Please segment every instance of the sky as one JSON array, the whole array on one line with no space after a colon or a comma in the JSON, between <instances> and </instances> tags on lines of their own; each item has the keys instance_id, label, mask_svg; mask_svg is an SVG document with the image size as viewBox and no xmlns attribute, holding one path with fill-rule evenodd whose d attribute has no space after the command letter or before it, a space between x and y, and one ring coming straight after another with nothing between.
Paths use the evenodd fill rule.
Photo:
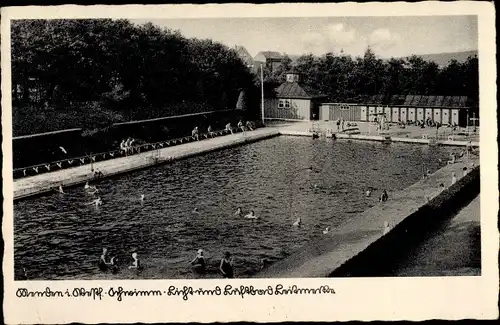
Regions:
<instances>
[{"instance_id":1,"label":"sky","mask_svg":"<svg viewBox=\"0 0 500 325\"><path fill-rule=\"evenodd\" d=\"M316 18L220 18L131 20L135 23L151 22L156 25L179 31L186 37L209 38L229 46L240 45L245 47L253 57L260 51L276 51L293 55L310 53L320 55L330 52L337 53L341 50L350 55L362 55L369 45L379 57L400 57L415 54L429 54L477 50L478 46L478 35L477 16L391 16L389 17L334 17Z\"/></svg>"}]
</instances>

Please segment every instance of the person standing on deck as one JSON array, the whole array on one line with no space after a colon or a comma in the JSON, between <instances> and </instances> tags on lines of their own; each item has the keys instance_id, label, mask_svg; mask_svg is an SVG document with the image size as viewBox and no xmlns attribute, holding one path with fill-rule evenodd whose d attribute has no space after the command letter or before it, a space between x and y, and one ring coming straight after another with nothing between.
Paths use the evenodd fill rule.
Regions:
<instances>
[{"instance_id":1,"label":"person standing on deck","mask_svg":"<svg viewBox=\"0 0 500 325\"><path fill-rule=\"evenodd\" d=\"M457 180L455 173L456 172L452 172L452 176L451 185L455 184Z\"/></svg>"},{"instance_id":2,"label":"person standing on deck","mask_svg":"<svg viewBox=\"0 0 500 325\"><path fill-rule=\"evenodd\" d=\"M245 133L245 128L242 121L240 120L237 125L237 126L239 130L240 128L243 133L244 136L246 132Z\"/></svg>"},{"instance_id":3,"label":"person standing on deck","mask_svg":"<svg viewBox=\"0 0 500 325\"><path fill-rule=\"evenodd\" d=\"M250 121L247 121L246 124L246 128L250 130L251 131L253 131L252 124Z\"/></svg>"},{"instance_id":4,"label":"person standing on deck","mask_svg":"<svg viewBox=\"0 0 500 325\"><path fill-rule=\"evenodd\" d=\"M382 202L386 202L388 199L388 195L386 190L385 189L380 197L379 201Z\"/></svg>"},{"instance_id":5,"label":"person standing on deck","mask_svg":"<svg viewBox=\"0 0 500 325\"><path fill-rule=\"evenodd\" d=\"M199 141L199 133L198 128L196 125L195 127L192 131L192 137L197 140Z\"/></svg>"},{"instance_id":6,"label":"person standing on deck","mask_svg":"<svg viewBox=\"0 0 500 325\"><path fill-rule=\"evenodd\" d=\"M220 270L224 278L234 278L233 267L232 261L233 262L232 258L229 252L225 252L220 264Z\"/></svg>"},{"instance_id":7,"label":"person standing on deck","mask_svg":"<svg viewBox=\"0 0 500 325\"><path fill-rule=\"evenodd\" d=\"M233 130L232 129L231 124L230 122L226 124L225 129L226 131L230 131L231 133L232 134L233 134Z\"/></svg>"},{"instance_id":8,"label":"person standing on deck","mask_svg":"<svg viewBox=\"0 0 500 325\"><path fill-rule=\"evenodd\" d=\"M208 135L211 137L213 137L213 134L211 125L209 125L207 129Z\"/></svg>"}]
</instances>

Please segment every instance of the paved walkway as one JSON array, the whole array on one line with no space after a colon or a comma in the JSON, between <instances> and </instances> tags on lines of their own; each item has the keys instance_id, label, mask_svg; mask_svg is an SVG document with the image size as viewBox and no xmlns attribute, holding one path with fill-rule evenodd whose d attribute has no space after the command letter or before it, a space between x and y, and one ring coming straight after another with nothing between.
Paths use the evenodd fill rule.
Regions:
<instances>
[{"instance_id":1,"label":"paved walkway","mask_svg":"<svg viewBox=\"0 0 500 325\"><path fill-rule=\"evenodd\" d=\"M93 168L102 171L106 177L148 167L161 163L176 160L212 151L279 135L277 128L261 128L256 130L244 133L237 133L205 140L192 142L175 146L124 157L94 163ZM90 164L76 167L18 179L14 181L14 199L17 199L46 192L56 189L59 185L68 186L79 184L92 180L93 176Z\"/></svg>"},{"instance_id":2,"label":"paved walkway","mask_svg":"<svg viewBox=\"0 0 500 325\"><path fill-rule=\"evenodd\" d=\"M370 140L384 139L386 135L394 139L401 141L416 142L414 141L407 141L413 139L418 140L436 138L436 128L422 128L415 126L406 126L403 130L397 126L393 126L388 130L384 130L379 133L375 125L371 125L367 122L356 122L357 125L348 129L356 130L358 137ZM474 146L479 146L479 132L470 136L458 135L458 132L452 132L451 128L443 127L438 130L438 135L439 141L449 142L443 144L454 145L465 145L468 141L472 141ZM304 135L311 135L310 129L314 129L312 120L302 122L293 122L280 125L280 129L289 134ZM337 131L337 126L335 121L315 121L314 124L322 133L330 130L340 138L348 135ZM428 143L428 140L426 140L421 143ZM354 134L352 138L357 138ZM366 138L367 136L372 138Z\"/></svg>"},{"instance_id":3,"label":"paved walkway","mask_svg":"<svg viewBox=\"0 0 500 325\"><path fill-rule=\"evenodd\" d=\"M473 162L478 169L478 159L469 159L452 165L445 166L433 174L427 180L422 180L402 191L394 193L389 193L389 201L377 205L351 218L345 223L332 230L321 239L309 243L302 249L283 260L275 263L255 276L263 278L326 277L343 264L364 250L377 240L383 236L384 222L388 222L391 228L397 225L426 204L433 204L432 198L456 190L463 175L463 166L470 167ZM458 182L451 187L451 173L456 172ZM442 193L439 186L442 182L446 188Z\"/></svg>"},{"instance_id":4,"label":"paved walkway","mask_svg":"<svg viewBox=\"0 0 500 325\"><path fill-rule=\"evenodd\" d=\"M481 250L480 227L480 197L479 195L473 200L448 222L441 229L418 245L408 256L404 261L398 263L398 266L392 276L436 276L481 275Z\"/></svg>"}]
</instances>

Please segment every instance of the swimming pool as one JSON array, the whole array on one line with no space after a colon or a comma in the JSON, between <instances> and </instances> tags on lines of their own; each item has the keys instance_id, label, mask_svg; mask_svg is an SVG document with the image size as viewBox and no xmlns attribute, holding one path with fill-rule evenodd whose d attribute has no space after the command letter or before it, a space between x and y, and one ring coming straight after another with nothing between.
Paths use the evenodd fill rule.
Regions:
<instances>
[{"instance_id":1,"label":"swimming pool","mask_svg":"<svg viewBox=\"0 0 500 325\"><path fill-rule=\"evenodd\" d=\"M156 278L167 279L194 277L189 264L199 247L205 250L209 272L208 277L219 277L217 269L224 251L230 251L234 257L235 277L248 277L259 271L263 259L273 262L289 255L315 237L320 236L325 227L338 228L352 216L373 206L382 190L387 189L389 193L405 188L416 182L425 170L436 171L440 166L439 158L446 160L453 149L397 143L354 142L281 136L247 145L211 153L136 172L102 180L99 184L103 205L97 209L87 204L93 199L81 186L67 189L65 194L50 194L14 202L14 254L16 279L72 279ZM96 266L103 247L107 247L111 256L117 256L122 266L117 274L103 273ZM126 269L132 252L137 252L145 269L140 274ZM246 213L253 209L260 220L252 221L233 215L238 206ZM299 229L291 225L300 215L303 225ZM364 194L368 187L373 188L373 195L367 199ZM139 202L141 194L145 195L144 203ZM195 206L200 213L192 213Z\"/></svg>"}]
</instances>

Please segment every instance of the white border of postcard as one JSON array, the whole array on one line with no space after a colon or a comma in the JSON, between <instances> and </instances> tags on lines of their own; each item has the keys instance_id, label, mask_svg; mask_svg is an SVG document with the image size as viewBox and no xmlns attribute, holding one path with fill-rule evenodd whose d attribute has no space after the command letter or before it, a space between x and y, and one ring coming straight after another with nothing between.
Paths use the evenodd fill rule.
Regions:
<instances>
[{"instance_id":1,"label":"white border of postcard","mask_svg":"<svg viewBox=\"0 0 500 325\"><path fill-rule=\"evenodd\" d=\"M2 53L1 61L2 81L3 168L4 204L3 233L5 244L3 268L4 274L4 308L5 322L9 324L35 323L174 322L254 321L259 322L294 321L377 320L473 319L498 318L498 231L497 227L498 195L497 147L496 140L496 62L494 6L489 2L462 2L448 3L427 2L413 3L319 4L284 4L262 5L229 4L225 5L105 6L2 7L1 35ZM151 18L254 17L388 16L389 15L478 15L481 119L481 209L482 275L477 277L307 279L247 279L215 280L59 281L37 281L31 282L13 281L13 240L12 159L11 105L10 56L10 19L41 18ZM181 296L141 297L122 295L121 302L116 296L95 300L91 297L22 299L15 297L18 287L26 287L32 290L62 290L85 287L89 292L96 287L132 290L168 290L172 285L180 289L186 286L209 289L219 286L223 288L228 284L234 287L252 286L256 289L266 289L281 284L286 288L295 285L300 288L315 288L326 285L335 290L335 294L251 295L190 296L186 301Z\"/></svg>"}]
</instances>

